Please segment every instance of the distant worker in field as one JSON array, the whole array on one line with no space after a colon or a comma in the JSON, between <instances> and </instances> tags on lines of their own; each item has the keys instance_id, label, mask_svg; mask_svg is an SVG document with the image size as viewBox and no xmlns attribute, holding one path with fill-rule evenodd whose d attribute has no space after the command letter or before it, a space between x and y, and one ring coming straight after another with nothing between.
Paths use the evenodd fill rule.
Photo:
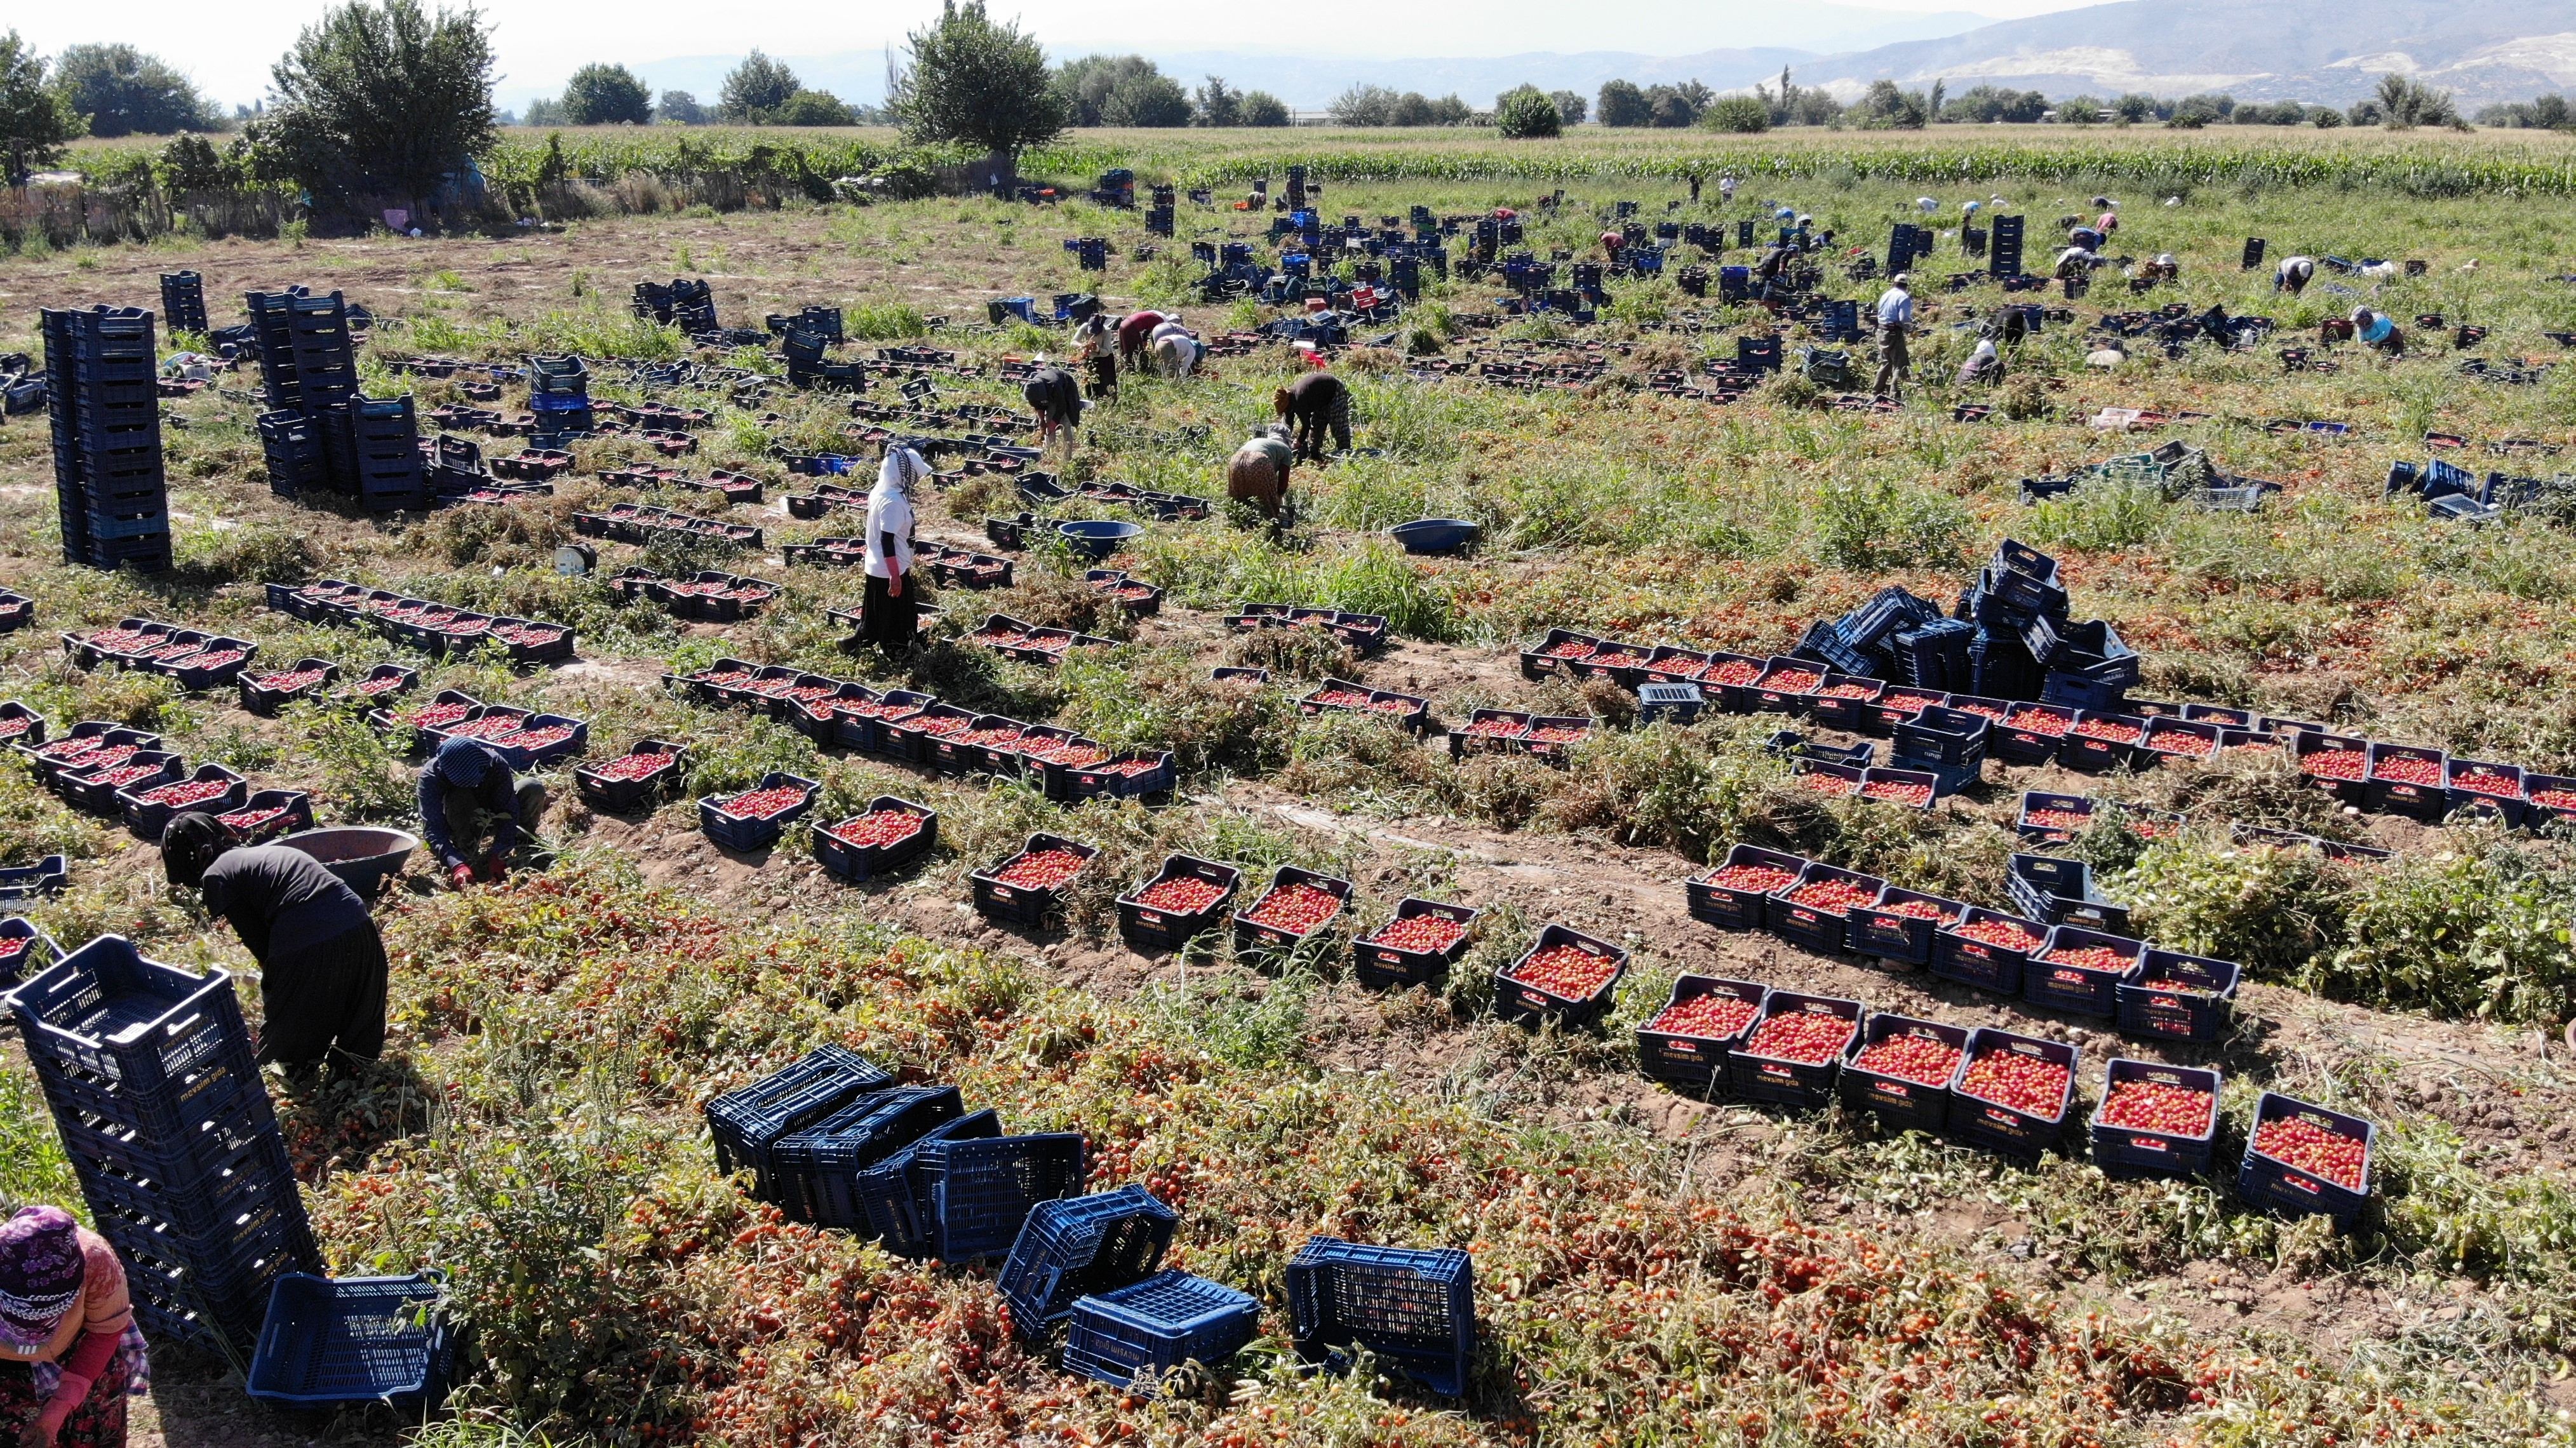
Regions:
<instances>
[{"instance_id":1,"label":"distant worker in field","mask_svg":"<svg viewBox=\"0 0 2576 1448\"><path fill-rule=\"evenodd\" d=\"M2091 252L2100 252L2107 239L2103 233L2092 227L2079 225L2070 229L2068 233L2069 245Z\"/></svg>"},{"instance_id":2,"label":"distant worker in field","mask_svg":"<svg viewBox=\"0 0 2576 1448\"><path fill-rule=\"evenodd\" d=\"M2098 196L2091 198L2095 206L2102 208L2093 227L2106 239L2117 232L2119 223L2115 202L2108 197Z\"/></svg>"},{"instance_id":3,"label":"distant worker in field","mask_svg":"<svg viewBox=\"0 0 2576 1448\"><path fill-rule=\"evenodd\" d=\"M494 883L505 879L512 859L522 844L530 841L547 805L546 790L536 778L519 776L498 752L473 739L449 738L422 768L417 780L417 802L425 844L458 889L477 880Z\"/></svg>"},{"instance_id":4,"label":"distant worker in field","mask_svg":"<svg viewBox=\"0 0 2576 1448\"><path fill-rule=\"evenodd\" d=\"M2405 341L2402 333L2395 325L2392 318L2369 307L2361 307L2352 312L2351 319L2356 340L2393 358L2402 358L2405 354Z\"/></svg>"},{"instance_id":5,"label":"distant worker in field","mask_svg":"<svg viewBox=\"0 0 2576 1448\"><path fill-rule=\"evenodd\" d=\"M1732 204L1739 184L1738 178L1729 172L1719 178L1718 185L1721 203Z\"/></svg>"},{"instance_id":6,"label":"distant worker in field","mask_svg":"<svg viewBox=\"0 0 2576 1448\"><path fill-rule=\"evenodd\" d=\"M2314 277L2316 266L2314 259L2303 255L2285 257L2276 267L2274 283L2275 291L2285 291L2295 296L2301 294Z\"/></svg>"},{"instance_id":7,"label":"distant worker in field","mask_svg":"<svg viewBox=\"0 0 2576 1448\"><path fill-rule=\"evenodd\" d=\"M1154 330L1171 318L1157 311L1141 310L1125 317L1117 324L1117 351L1120 362L1132 368L1140 365L1145 360Z\"/></svg>"},{"instance_id":8,"label":"distant worker in field","mask_svg":"<svg viewBox=\"0 0 2576 1448\"><path fill-rule=\"evenodd\" d=\"M1352 445L1351 398L1348 386L1328 371L1314 371L1277 390L1273 398L1277 415L1293 429L1295 456L1323 461L1323 439L1329 429L1337 451L1348 451Z\"/></svg>"},{"instance_id":9,"label":"distant worker in field","mask_svg":"<svg viewBox=\"0 0 2576 1448\"><path fill-rule=\"evenodd\" d=\"M1088 374L1086 393L1093 400L1115 400L1117 393L1117 365L1115 329L1106 314L1096 312L1086 320L1075 338L1074 355L1083 362Z\"/></svg>"},{"instance_id":10,"label":"distant worker in field","mask_svg":"<svg viewBox=\"0 0 2576 1448\"><path fill-rule=\"evenodd\" d=\"M1606 229L1599 234L1598 240L1608 263L1614 267L1618 264L1622 250L1625 244L1624 233L1615 229Z\"/></svg>"},{"instance_id":11,"label":"distant worker in field","mask_svg":"<svg viewBox=\"0 0 2576 1448\"><path fill-rule=\"evenodd\" d=\"M860 619L860 637L891 655L905 654L918 638L919 593L907 585L914 558L911 539L917 522L910 495L931 471L926 461L911 447L889 446L882 461L878 480L867 499L864 547L865 578Z\"/></svg>"},{"instance_id":12,"label":"distant worker in field","mask_svg":"<svg viewBox=\"0 0 2576 1448\"><path fill-rule=\"evenodd\" d=\"M1991 328L1981 328L1974 350L1958 369L1955 380L1959 386L1990 386L2000 381L2003 374L2003 366Z\"/></svg>"},{"instance_id":13,"label":"distant worker in field","mask_svg":"<svg viewBox=\"0 0 2576 1448\"><path fill-rule=\"evenodd\" d=\"M1068 370L1047 361L1041 354L1023 387L1023 395L1040 422L1042 451L1051 449L1060 432L1064 437L1066 453L1069 457L1078 443L1078 430L1083 403L1078 383Z\"/></svg>"},{"instance_id":14,"label":"distant worker in field","mask_svg":"<svg viewBox=\"0 0 2576 1448\"><path fill-rule=\"evenodd\" d=\"M1167 320L1153 331L1149 345L1163 375L1175 380L1188 379L1204 352L1204 348L1192 332L1176 317Z\"/></svg>"},{"instance_id":15,"label":"distant worker in field","mask_svg":"<svg viewBox=\"0 0 2576 1448\"><path fill-rule=\"evenodd\" d=\"M1249 503L1267 519L1279 520L1289 508L1289 488L1295 457L1288 428L1282 424L1264 425L1235 452L1228 465L1228 498Z\"/></svg>"},{"instance_id":16,"label":"distant worker in field","mask_svg":"<svg viewBox=\"0 0 2576 1448\"><path fill-rule=\"evenodd\" d=\"M1874 386L1875 396L1898 400L1900 381L1911 379L1908 337L1914 323L1914 304L1910 292L1910 276L1899 272L1877 302L1877 325L1881 359Z\"/></svg>"},{"instance_id":17,"label":"distant worker in field","mask_svg":"<svg viewBox=\"0 0 2576 1448\"><path fill-rule=\"evenodd\" d=\"M2140 278L2150 281L2175 282L2179 280L2179 263L2173 253L2160 253L2141 268Z\"/></svg>"},{"instance_id":18,"label":"distant worker in field","mask_svg":"<svg viewBox=\"0 0 2576 1448\"><path fill-rule=\"evenodd\" d=\"M1788 268L1793 252L1789 246L1776 244L1765 249L1752 268L1751 277L1755 285L1754 291L1755 301L1776 316L1783 310L1788 299Z\"/></svg>"}]
</instances>

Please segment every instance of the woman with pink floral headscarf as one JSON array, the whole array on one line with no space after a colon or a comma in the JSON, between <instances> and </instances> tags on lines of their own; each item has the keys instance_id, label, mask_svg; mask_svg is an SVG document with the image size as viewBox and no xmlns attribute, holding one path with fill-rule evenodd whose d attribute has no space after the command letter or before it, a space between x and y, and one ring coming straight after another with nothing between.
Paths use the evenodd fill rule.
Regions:
<instances>
[{"instance_id":1,"label":"woman with pink floral headscarf","mask_svg":"<svg viewBox=\"0 0 2576 1448\"><path fill-rule=\"evenodd\" d=\"M29 1206L0 1224L0 1436L0 1448L124 1448L127 1432L127 1399L149 1389L149 1359L130 1306L124 1269L111 1245L56 1206Z\"/></svg>"}]
</instances>

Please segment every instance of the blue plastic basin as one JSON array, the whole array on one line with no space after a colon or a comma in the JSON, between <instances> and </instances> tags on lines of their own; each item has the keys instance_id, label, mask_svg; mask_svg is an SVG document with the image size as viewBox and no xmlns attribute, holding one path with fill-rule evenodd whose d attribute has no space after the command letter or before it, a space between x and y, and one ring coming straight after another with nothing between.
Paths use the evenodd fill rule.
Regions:
<instances>
[{"instance_id":1,"label":"blue plastic basin","mask_svg":"<svg viewBox=\"0 0 2576 1448\"><path fill-rule=\"evenodd\" d=\"M1142 531L1141 525L1129 522L1108 520L1082 520L1059 523L1056 529L1073 553L1095 562L1105 559Z\"/></svg>"},{"instance_id":2,"label":"blue plastic basin","mask_svg":"<svg viewBox=\"0 0 2576 1448\"><path fill-rule=\"evenodd\" d=\"M1470 521L1457 519L1423 519L1399 525L1389 530L1394 539L1410 554L1429 555L1459 552L1471 548L1481 537L1481 525Z\"/></svg>"}]
</instances>

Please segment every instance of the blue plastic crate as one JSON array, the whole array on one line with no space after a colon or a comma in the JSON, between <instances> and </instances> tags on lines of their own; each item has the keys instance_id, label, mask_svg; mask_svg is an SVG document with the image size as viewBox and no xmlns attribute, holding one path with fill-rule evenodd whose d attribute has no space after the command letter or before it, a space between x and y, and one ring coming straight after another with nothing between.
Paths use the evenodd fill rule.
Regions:
<instances>
[{"instance_id":1,"label":"blue plastic crate","mask_svg":"<svg viewBox=\"0 0 2576 1448\"><path fill-rule=\"evenodd\" d=\"M2196 1042L2216 1041L2226 1032L2243 970L2238 963L2149 947L2138 968L2119 984L2116 994L2118 1028L2123 1034ZM2176 982L2193 988L2185 990L2149 990L2148 981Z\"/></svg>"},{"instance_id":2,"label":"blue plastic crate","mask_svg":"<svg viewBox=\"0 0 2576 1448\"><path fill-rule=\"evenodd\" d=\"M1748 1100L1778 1104L1797 1110L1819 1110L1833 1099L1841 1051L1818 1064L1757 1054L1748 1042L1729 1055L1729 1074L1735 1093ZM1776 989L1769 992L1754 1030L1758 1034L1761 1021L1776 1016L1803 1014L1836 1016L1857 1030L1863 1007L1859 1001Z\"/></svg>"},{"instance_id":3,"label":"blue plastic crate","mask_svg":"<svg viewBox=\"0 0 2576 1448\"><path fill-rule=\"evenodd\" d=\"M808 813L820 795L819 783L772 770L753 786L754 791L790 785L802 786L807 792L804 801L766 819L748 819L726 814L718 797L705 797L697 801L702 829L714 843L726 849L748 853L775 846L787 826Z\"/></svg>"},{"instance_id":4,"label":"blue plastic crate","mask_svg":"<svg viewBox=\"0 0 2576 1448\"><path fill-rule=\"evenodd\" d=\"M1838 1085L1846 1109L1871 1111L1895 1129L1939 1132L1945 1125L1951 1099L1950 1084L1955 1068L1939 1082L1927 1082L1858 1067L1855 1060L1869 1048L1897 1035L1931 1039L1964 1053L1970 1032L1965 1028L1878 1012L1870 1014L1842 1056Z\"/></svg>"},{"instance_id":5,"label":"blue plastic crate","mask_svg":"<svg viewBox=\"0 0 2576 1448\"><path fill-rule=\"evenodd\" d=\"M918 1259L934 1256L936 1247L931 1206L919 1166L921 1154L936 1142L999 1137L1001 1133L998 1113L986 1108L933 1126L929 1131L857 1174L853 1191L868 1221L868 1229L895 1255Z\"/></svg>"},{"instance_id":6,"label":"blue plastic crate","mask_svg":"<svg viewBox=\"0 0 2576 1448\"><path fill-rule=\"evenodd\" d=\"M2066 1118L2074 1097L2074 1076L2080 1068L2078 1052L2072 1045L2023 1036L1991 1027L1980 1027L1971 1034L1958 1076L1953 1081L1948 1133L1961 1143L2016 1157L2032 1157L2060 1146ZM2004 1051L2063 1066L2068 1074L2061 1097L2053 1115L2028 1112L1975 1096L1965 1085L1968 1070L1981 1056Z\"/></svg>"},{"instance_id":7,"label":"blue plastic crate","mask_svg":"<svg viewBox=\"0 0 2576 1448\"><path fill-rule=\"evenodd\" d=\"M2370 1202L2375 1156L2376 1125L2366 1120L2267 1090L2258 1099L2236 1183L2238 1196L2250 1205L2288 1215L2325 1215L2342 1231L2351 1231ZM2296 1168L2258 1151L2253 1143L2265 1122L2293 1115L2335 1134L2360 1140L2364 1150L2361 1186L2356 1190Z\"/></svg>"},{"instance_id":8,"label":"blue plastic crate","mask_svg":"<svg viewBox=\"0 0 2576 1448\"><path fill-rule=\"evenodd\" d=\"M1536 1027L1551 1019L1568 1029L1588 1028L1608 1013L1629 963L1629 952L1563 925L1552 922L1542 928L1532 946L1510 966L1496 973L1494 981L1494 1012L1498 1018ZM1516 979L1517 975L1537 954L1561 946L1571 947L1611 963L1612 973L1586 998L1572 1001L1540 986Z\"/></svg>"},{"instance_id":9,"label":"blue plastic crate","mask_svg":"<svg viewBox=\"0 0 2576 1448\"><path fill-rule=\"evenodd\" d=\"M1669 683L1647 682L1638 687L1638 719L1642 726L1663 721L1685 726L1694 722L1707 702L1699 685L1689 683Z\"/></svg>"},{"instance_id":10,"label":"blue plastic crate","mask_svg":"<svg viewBox=\"0 0 2576 1448\"><path fill-rule=\"evenodd\" d=\"M1287 1267L1286 1280L1294 1346L1302 1360L1346 1371L1351 1349L1366 1348L1386 1368L1413 1379L1445 1396L1465 1396L1477 1343L1472 1258L1462 1250L1371 1246L1320 1235L1309 1240Z\"/></svg>"},{"instance_id":11,"label":"blue plastic crate","mask_svg":"<svg viewBox=\"0 0 2576 1448\"><path fill-rule=\"evenodd\" d=\"M1936 930L1929 971L1932 976L2007 995L2018 995L2029 955L2041 948L2051 927L2045 923L1971 905L1957 921ZM2031 938L2027 948L2017 949L1958 934L1960 927L1989 921L2004 921L2017 927Z\"/></svg>"},{"instance_id":12,"label":"blue plastic crate","mask_svg":"<svg viewBox=\"0 0 2576 1448\"><path fill-rule=\"evenodd\" d=\"M2143 942L2069 925L2056 926L2043 949L2032 956L2024 971L2022 995L2031 1004L2104 1019L2114 1018L2118 1013L2117 992L2121 980L2132 975L2145 950ZM2105 948L2118 952L2123 958L2118 968L2108 970L2051 958L2057 951Z\"/></svg>"},{"instance_id":13,"label":"blue plastic crate","mask_svg":"<svg viewBox=\"0 0 2576 1448\"><path fill-rule=\"evenodd\" d=\"M138 1094L160 1092L175 1100L203 1070L233 1061L248 1049L249 1038L229 973L216 969L201 977L142 956L124 936L101 936L26 981L6 998L30 1059L76 1069L100 1080L115 1091Z\"/></svg>"},{"instance_id":14,"label":"blue plastic crate","mask_svg":"<svg viewBox=\"0 0 2576 1448\"><path fill-rule=\"evenodd\" d=\"M1125 1287L1079 1299L1071 1311L1064 1367L1121 1387L1143 1377L1150 1397L1152 1383L1187 1360L1213 1366L1230 1357L1258 1333L1259 1303L1236 1289L1176 1270L1167 1270Z\"/></svg>"},{"instance_id":15,"label":"blue plastic crate","mask_svg":"<svg viewBox=\"0 0 2576 1448\"><path fill-rule=\"evenodd\" d=\"M1688 911L1692 918L1723 929L1747 930L1760 928L1766 923L1768 890L1737 889L1712 883L1710 878L1723 870L1740 866L1760 866L1783 871L1793 880L1812 863L1807 858L1738 843L1710 870L1685 882Z\"/></svg>"},{"instance_id":16,"label":"blue plastic crate","mask_svg":"<svg viewBox=\"0 0 2576 1448\"><path fill-rule=\"evenodd\" d=\"M1114 1290L1145 1278L1157 1269L1177 1226L1177 1214L1143 1187L1131 1185L1107 1192L1038 1203L1030 1212L996 1280L996 1288L1010 1305L1014 1330L1023 1338L1036 1339L1071 1313L1078 1298Z\"/></svg>"},{"instance_id":17,"label":"blue plastic crate","mask_svg":"<svg viewBox=\"0 0 2576 1448\"><path fill-rule=\"evenodd\" d=\"M2219 1072L2115 1057L2107 1066L2102 1096L2088 1128L2095 1165L2113 1176L2200 1177L2211 1171L2220 1117L2218 1106L2221 1080ZM2210 1093L2211 1113L2207 1126L2196 1135L2104 1124L2100 1112L2121 1085L2137 1080Z\"/></svg>"},{"instance_id":18,"label":"blue plastic crate","mask_svg":"<svg viewBox=\"0 0 2576 1448\"><path fill-rule=\"evenodd\" d=\"M899 1086L860 1099L836 1113L778 1140L771 1149L771 1164L779 1185L782 1209L793 1219L844 1230L865 1231L870 1223L858 1190L858 1174L942 1123L963 1116L962 1095L955 1086Z\"/></svg>"},{"instance_id":19,"label":"blue plastic crate","mask_svg":"<svg viewBox=\"0 0 2576 1448\"><path fill-rule=\"evenodd\" d=\"M298 1272L279 1275L270 1291L267 1315L244 1387L250 1397L299 1409L383 1401L408 1414L433 1411L443 1399L453 1367L453 1338L443 1319L444 1274L334 1279Z\"/></svg>"},{"instance_id":20,"label":"blue plastic crate","mask_svg":"<svg viewBox=\"0 0 2576 1448\"><path fill-rule=\"evenodd\" d=\"M1083 1135L1069 1132L937 1141L922 1148L916 1172L929 1189L930 1214L939 1258L953 1264L1008 1253L1035 1205L1078 1193L1085 1179L1086 1151Z\"/></svg>"},{"instance_id":21,"label":"blue plastic crate","mask_svg":"<svg viewBox=\"0 0 2576 1448\"><path fill-rule=\"evenodd\" d=\"M2090 866L2082 860L2059 856L2016 853L2008 863L2007 894L2014 906L2032 918L2053 925L2067 925L2119 935L2127 933L2130 915L2128 908L2103 898L2093 887Z\"/></svg>"},{"instance_id":22,"label":"blue plastic crate","mask_svg":"<svg viewBox=\"0 0 2576 1448\"><path fill-rule=\"evenodd\" d=\"M755 1194L763 1200L778 1201L778 1190L772 1176L769 1151L781 1139L842 1109L858 1098L893 1088L896 1077L844 1047L826 1044L790 1066L759 1081L709 1100L703 1107L719 1171L727 1174L748 1168L756 1173Z\"/></svg>"},{"instance_id":23,"label":"blue plastic crate","mask_svg":"<svg viewBox=\"0 0 2576 1448\"><path fill-rule=\"evenodd\" d=\"M1744 1029L1726 1037L1713 1037L1652 1028L1651 1021L1662 1017L1660 1012L1634 1029L1640 1072L1648 1077L1681 1088L1708 1093L1726 1079L1728 1054L1751 1028L1751 1018ZM1686 973L1677 978L1663 1010L1706 996L1726 996L1753 1006L1757 1018L1768 987L1762 984Z\"/></svg>"}]
</instances>

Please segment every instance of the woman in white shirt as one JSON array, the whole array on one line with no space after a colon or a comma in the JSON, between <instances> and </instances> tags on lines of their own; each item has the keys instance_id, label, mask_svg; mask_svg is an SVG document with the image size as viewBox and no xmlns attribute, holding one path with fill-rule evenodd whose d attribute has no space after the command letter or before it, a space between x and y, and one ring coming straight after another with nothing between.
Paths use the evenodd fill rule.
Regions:
<instances>
[{"instance_id":1,"label":"woman in white shirt","mask_svg":"<svg viewBox=\"0 0 2576 1448\"><path fill-rule=\"evenodd\" d=\"M911 448L896 445L888 447L876 484L869 496L865 526L865 589L861 613L861 639L895 655L904 652L913 644L918 626L918 593L906 578L913 563L912 536L915 518L908 493L930 471L925 461Z\"/></svg>"}]
</instances>

